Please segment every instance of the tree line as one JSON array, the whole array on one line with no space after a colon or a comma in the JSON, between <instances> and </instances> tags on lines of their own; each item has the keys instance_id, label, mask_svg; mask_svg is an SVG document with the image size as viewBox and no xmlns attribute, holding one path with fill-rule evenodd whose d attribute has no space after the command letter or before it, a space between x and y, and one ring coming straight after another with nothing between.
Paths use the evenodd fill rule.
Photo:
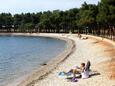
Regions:
<instances>
[{"instance_id":1,"label":"tree line","mask_svg":"<svg viewBox=\"0 0 115 86\"><path fill-rule=\"evenodd\" d=\"M12 15L11 13L1 13L0 16L0 32L28 32L30 33L35 32L55 33L70 33L68 32L74 33L78 33L76 32L88 34L98 35L111 38L112 40L115 34L115 0L101 0L97 5L93 4L87 4L85 1L80 8L74 8L69 10L63 11L58 10L41 12L37 13L25 13Z\"/></svg>"}]
</instances>

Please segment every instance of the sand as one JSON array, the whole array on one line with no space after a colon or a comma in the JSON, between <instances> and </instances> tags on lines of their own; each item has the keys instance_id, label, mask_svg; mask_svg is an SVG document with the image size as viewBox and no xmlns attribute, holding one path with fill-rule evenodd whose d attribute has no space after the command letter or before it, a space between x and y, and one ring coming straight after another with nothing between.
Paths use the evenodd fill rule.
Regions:
<instances>
[{"instance_id":1,"label":"sand","mask_svg":"<svg viewBox=\"0 0 115 86\"><path fill-rule=\"evenodd\" d=\"M112 52L111 54L109 50L114 48L114 45L111 44L107 42L99 40L99 39L94 37L86 40L82 40L76 37L76 35L62 35L63 37L68 38L69 38L75 41L76 47L75 51L62 63L57 66L56 69L46 76L41 80L36 81L33 85L32 84L28 86L114 86L115 86L115 80L113 79L111 79L112 74L110 74L111 71L112 69L107 70L110 72L108 72L104 70L109 68L105 62L109 62L107 63L110 64L109 61L111 61L115 56L114 56L115 54L112 49L113 54ZM98 73L94 75L87 79L83 79L79 78L78 81L79 82L74 82L68 81L66 76L62 77L58 76L58 73L62 71L67 71L71 69L74 65L80 65L81 62L87 62L85 61L90 60L91 62L91 70L96 72ZM115 73L115 70L112 71L113 72ZM115 68L114 66L113 68ZM112 54L114 55L111 55ZM115 61L114 62L115 64Z\"/></svg>"},{"instance_id":2,"label":"sand","mask_svg":"<svg viewBox=\"0 0 115 86\"><path fill-rule=\"evenodd\" d=\"M74 50L73 52L68 55L68 57L64 57L63 61L59 64L54 65L57 67L53 67L51 68L56 68L46 74L40 78L38 78L39 74L39 72L38 71L38 75L36 73L34 76L29 82L26 79L25 82L29 84L28 85L24 85L23 83L17 86L115 86L115 43L109 40L105 39L102 41L100 37L98 37L87 35L88 37L88 39L84 40L78 38L76 34L49 34L43 33L45 34L31 34L33 36L46 36L62 38L69 39L73 40L75 44L75 48L74 49L70 49L71 51ZM96 71L96 73L87 79L84 79L78 78L78 82L71 82L70 80L66 79L68 77L64 76L58 76L58 74L59 72L64 71L66 72L72 68L73 66L77 65L79 66L81 62L87 62L85 61L90 60L91 62L91 69L92 71ZM23 34L19 33L18 35L29 35L30 37L30 34ZM46 68L45 70L50 70L50 68ZM34 78L34 81L30 81ZM82 35L85 37L86 37L86 35ZM15 34L12 35L17 35L17 33ZM35 75L37 77L37 78L35 78ZM31 82L33 83L28 83ZM54 62L56 62L55 60ZM41 71L40 73L42 73ZM50 65L51 67L51 64Z\"/></svg>"}]
</instances>

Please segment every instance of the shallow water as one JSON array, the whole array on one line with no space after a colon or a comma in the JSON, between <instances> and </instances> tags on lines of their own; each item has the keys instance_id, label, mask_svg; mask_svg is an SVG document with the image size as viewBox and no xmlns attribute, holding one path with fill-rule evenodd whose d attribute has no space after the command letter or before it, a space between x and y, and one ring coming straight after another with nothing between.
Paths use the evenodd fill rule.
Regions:
<instances>
[{"instance_id":1,"label":"shallow water","mask_svg":"<svg viewBox=\"0 0 115 86\"><path fill-rule=\"evenodd\" d=\"M48 61L52 58L53 58L64 50L66 46L66 43L67 42L56 39L50 38L38 37L34 37L18 36L0 36L0 86L3 86L8 83L12 82L17 79L23 77L24 75L29 73L33 71L34 70L38 69L40 65L41 64Z\"/></svg>"}]
</instances>

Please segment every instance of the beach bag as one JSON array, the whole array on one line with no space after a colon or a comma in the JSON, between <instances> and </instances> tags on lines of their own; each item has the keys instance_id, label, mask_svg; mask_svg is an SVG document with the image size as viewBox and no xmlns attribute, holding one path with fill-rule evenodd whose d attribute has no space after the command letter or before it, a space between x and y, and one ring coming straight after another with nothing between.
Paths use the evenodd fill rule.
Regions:
<instances>
[{"instance_id":1,"label":"beach bag","mask_svg":"<svg viewBox=\"0 0 115 86\"><path fill-rule=\"evenodd\" d=\"M86 79L89 78L89 71L85 71L81 73L81 75L82 79Z\"/></svg>"}]
</instances>

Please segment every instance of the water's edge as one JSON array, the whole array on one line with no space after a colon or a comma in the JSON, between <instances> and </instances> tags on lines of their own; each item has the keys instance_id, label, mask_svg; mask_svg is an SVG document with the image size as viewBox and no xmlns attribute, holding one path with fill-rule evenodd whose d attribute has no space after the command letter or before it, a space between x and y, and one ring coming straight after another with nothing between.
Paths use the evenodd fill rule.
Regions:
<instances>
[{"instance_id":1,"label":"water's edge","mask_svg":"<svg viewBox=\"0 0 115 86\"><path fill-rule=\"evenodd\" d=\"M33 86L31 85L38 81L42 79L47 75L53 70L58 66L56 65L58 65L62 62L70 56L68 55L72 55L71 54L74 50L75 49L75 45L74 41L68 38L66 38L59 36L53 35L34 33L29 34L31 33L0 33L0 35L13 35L17 36L15 35L20 36L35 36L48 37L57 39L61 40L66 41L67 45L67 46L64 51L54 58L50 60L47 64L48 65L41 66L37 71L33 71L33 73L26 77L26 79L18 81L17 83L10 85L7 86Z\"/></svg>"}]
</instances>

